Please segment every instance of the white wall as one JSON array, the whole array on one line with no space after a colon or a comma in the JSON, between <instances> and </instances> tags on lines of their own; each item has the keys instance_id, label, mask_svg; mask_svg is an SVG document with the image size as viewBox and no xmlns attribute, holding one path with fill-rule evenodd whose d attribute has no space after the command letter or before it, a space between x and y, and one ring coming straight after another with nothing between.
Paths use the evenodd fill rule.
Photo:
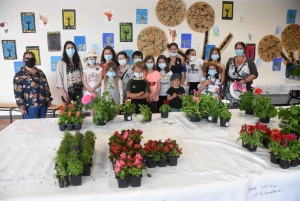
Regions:
<instances>
[{"instance_id":1,"label":"white wall","mask_svg":"<svg viewBox=\"0 0 300 201\"><path fill-rule=\"evenodd\" d=\"M44 71L47 76L53 96L55 105L60 103L59 91L55 87L55 72L51 72L50 63L50 56L61 55L62 52L48 52L47 43L47 31L60 31L61 35L62 47L66 40L73 40L75 36L86 35L87 50L89 50L92 44L97 43L102 51L102 33L115 32L115 48L116 52L125 49L137 50L136 39L140 31L147 26L157 26L163 29L168 36L168 28L158 21L155 14L155 9L157 1L153 0L0 0L0 20L8 20L11 24L12 36L0 36L1 40L16 39L18 60L20 62L26 46L39 46L42 66L37 66ZM206 0L213 8L215 12L215 22L214 26L220 27L220 37L213 37L211 29L209 36L209 44L214 44L218 46L229 32L233 34L234 38L222 55L222 61L225 63L229 57L234 56L234 44L239 41L255 43L258 45L259 40L266 35L274 34L276 25L282 26L283 30L287 25L286 20L287 9L298 9L296 23L300 24L300 0L242 0L234 1L234 16L233 20L221 20L222 0ZM0 102L9 102L14 103L14 98L12 82L14 74L13 62L17 60L3 60L2 45L0 45L1 50L0 57L0 65L1 73ZM20 12L35 12L36 29L36 33L22 33ZM76 18L77 26L76 30L62 30L62 9L76 9ZM119 42L119 22L133 22L133 42ZM280 72L272 72L271 66L271 62L267 63L263 63L262 67L258 69L259 73L259 79L269 79L284 78L284 69ZM179 37L179 42L181 33L192 33L192 41L200 40L203 45L204 33L199 33L190 29L185 19L181 24L176 27ZM136 8L143 8L148 9L148 25L136 24ZM104 25L103 20L103 10L108 8L114 9L115 15L115 24L111 25ZM39 24L38 13L50 13L50 29L40 29ZM239 22L239 12L246 12L246 22ZM249 42L247 38L248 31L254 31L254 38ZM188 9L196 0L184 0ZM201 48L197 53L197 57L202 57L202 45ZM87 52L80 52L82 58ZM169 55L166 50L164 54Z\"/></svg>"}]
</instances>

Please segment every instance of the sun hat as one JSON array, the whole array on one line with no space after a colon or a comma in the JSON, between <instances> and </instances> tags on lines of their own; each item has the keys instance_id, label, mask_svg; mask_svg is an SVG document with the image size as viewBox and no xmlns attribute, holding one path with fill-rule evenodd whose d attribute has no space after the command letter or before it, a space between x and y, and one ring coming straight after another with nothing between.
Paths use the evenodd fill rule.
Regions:
<instances>
[{"instance_id":1,"label":"sun hat","mask_svg":"<svg viewBox=\"0 0 300 201\"><path fill-rule=\"evenodd\" d=\"M209 61L204 61L202 68L203 72L207 72L207 68L210 66L215 66L218 70L218 71L220 74L223 70L221 66L216 62L215 61L207 62Z\"/></svg>"},{"instance_id":2,"label":"sun hat","mask_svg":"<svg viewBox=\"0 0 300 201\"><path fill-rule=\"evenodd\" d=\"M96 57L96 63L99 63L100 59L100 56L95 53L91 52L87 52L89 53L83 58L83 60L85 63L88 59L88 57Z\"/></svg>"}]
</instances>

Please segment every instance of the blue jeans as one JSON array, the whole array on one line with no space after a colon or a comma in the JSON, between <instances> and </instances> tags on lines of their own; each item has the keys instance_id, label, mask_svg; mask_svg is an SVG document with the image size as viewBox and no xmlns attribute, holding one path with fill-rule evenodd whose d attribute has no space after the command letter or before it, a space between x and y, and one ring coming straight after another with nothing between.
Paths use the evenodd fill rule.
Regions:
<instances>
[{"instance_id":1,"label":"blue jeans","mask_svg":"<svg viewBox=\"0 0 300 201\"><path fill-rule=\"evenodd\" d=\"M30 107L26 109L27 114L24 114L24 119L30 119L41 118L45 118L47 113L47 107L45 106L39 106L35 107Z\"/></svg>"},{"instance_id":2,"label":"blue jeans","mask_svg":"<svg viewBox=\"0 0 300 201\"><path fill-rule=\"evenodd\" d=\"M170 112L180 112L180 108L171 108Z\"/></svg>"}]
</instances>

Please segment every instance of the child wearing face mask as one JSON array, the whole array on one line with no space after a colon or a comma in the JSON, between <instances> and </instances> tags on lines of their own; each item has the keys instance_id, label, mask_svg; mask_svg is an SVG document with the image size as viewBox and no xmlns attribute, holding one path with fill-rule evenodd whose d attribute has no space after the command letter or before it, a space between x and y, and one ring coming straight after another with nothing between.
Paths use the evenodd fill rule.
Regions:
<instances>
[{"instance_id":1,"label":"child wearing face mask","mask_svg":"<svg viewBox=\"0 0 300 201\"><path fill-rule=\"evenodd\" d=\"M168 59L169 67L173 74L176 73L180 74L181 76L181 85L183 85L185 81L185 63L184 59L179 58L182 57L178 55L178 45L176 43L172 43L168 45L168 48L170 53L170 57L168 57Z\"/></svg>"},{"instance_id":2,"label":"child wearing face mask","mask_svg":"<svg viewBox=\"0 0 300 201\"><path fill-rule=\"evenodd\" d=\"M213 94L216 98L220 98L220 91L221 81L219 78L219 73L222 73L222 69L218 63L216 62L209 62L205 61L202 69L204 73L205 71L206 76L203 77L199 85L199 92L200 90L202 94L205 94L209 92Z\"/></svg>"},{"instance_id":3,"label":"child wearing face mask","mask_svg":"<svg viewBox=\"0 0 300 201\"><path fill-rule=\"evenodd\" d=\"M87 66L83 69L83 79L84 91L84 95L91 94L95 92L100 96L101 85L102 79L102 67L101 69L98 65L97 67L97 60L98 62L100 58L99 55L92 53L88 53L86 57L83 59L85 63L86 62L87 62Z\"/></svg>"},{"instance_id":4,"label":"child wearing face mask","mask_svg":"<svg viewBox=\"0 0 300 201\"><path fill-rule=\"evenodd\" d=\"M101 63L99 65L102 69L102 75L103 79L105 77L106 69L106 64L111 61L115 63L117 67L118 65L119 67L119 63L118 63L116 54L114 50L111 46L107 46L103 49L101 57Z\"/></svg>"},{"instance_id":5,"label":"child wearing face mask","mask_svg":"<svg viewBox=\"0 0 300 201\"><path fill-rule=\"evenodd\" d=\"M101 85L101 96L102 96L104 92L109 91L115 102L115 103L119 104L123 104L123 87L121 79L119 77L118 72L118 68L116 64L114 62L110 61L111 62L106 63L106 75L105 75Z\"/></svg>"},{"instance_id":6,"label":"child wearing face mask","mask_svg":"<svg viewBox=\"0 0 300 201\"><path fill-rule=\"evenodd\" d=\"M164 101L167 100L167 91L170 87L170 80L173 73L170 70L168 66L168 61L166 56L162 55L161 55L157 58L156 67L157 69L160 74L161 78L160 80L161 86L159 93L159 98L157 106L157 113L159 113L159 109L163 104Z\"/></svg>"},{"instance_id":7,"label":"child wearing face mask","mask_svg":"<svg viewBox=\"0 0 300 201\"><path fill-rule=\"evenodd\" d=\"M143 78L144 64L143 62L137 62L133 64L134 78L129 81L127 85L127 98L129 98L131 99L131 103L135 104L136 108L136 114L139 114L139 104L146 104L147 106L147 100L149 96L150 90L150 88L148 82Z\"/></svg>"},{"instance_id":8,"label":"child wearing face mask","mask_svg":"<svg viewBox=\"0 0 300 201\"><path fill-rule=\"evenodd\" d=\"M148 73L146 78L148 82L150 87L150 91L151 91L149 95L149 103L152 113L156 113L157 109L157 106L159 98L158 96L160 91L161 85L160 79L161 79L160 73L157 71L154 60L154 57L150 55L148 55L147 57L146 55L144 62L147 68Z\"/></svg>"},{"instance_id":9,"label":"child wearing face mask","mask_svg":"<svg viewBox=\"0 0 300 201\"><path fill-rule=\"evenodd\" d=\"M133 63L139 62L143 62L143 53L140 51L135 51L134 53L133 51L132 57ZM146 68L143 72L143 78L146 79L147 74L147 70Z\"/></svg>"},{"instance_id":10,"label":"child wearing face mask","mask_svg":"<svg viewBox=\"0 0 300 201\"><path fill-rule=\"evenodd\" d=\"M197 92L198 86L203 76L202 70L203 62L205 62L201 59L196 59L196 51L193 49L188 49L185 54L186 64L187 69L186 80L189 87L189 94L193 95L195 89Z\"/></svg>"}]
</instances>

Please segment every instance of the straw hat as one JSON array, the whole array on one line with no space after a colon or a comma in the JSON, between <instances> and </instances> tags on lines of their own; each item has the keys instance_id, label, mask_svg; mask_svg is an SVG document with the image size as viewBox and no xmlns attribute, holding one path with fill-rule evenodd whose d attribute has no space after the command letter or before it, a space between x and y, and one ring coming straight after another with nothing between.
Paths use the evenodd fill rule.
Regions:
<instances>
[{"instance_id":1,"label":"straw hat","mask_svg":"<svg viewBox=\"0 0 300 201\"><path fill-rule=\"evenodd\" d=\"M96 62L99 63L100 61L100 56L95 53L89 52L88 53L83 59L85 63L88 59L88 57L96 57Z\"/></svg>"},{"instance_id":2,"label":"straw hat","mask_svg":"<svg viewBox=\"0 0 300 201\"><path fill-rule=\"evenodd\" d=\"M215 66L218 70L218 71L220 74L223 70L221 66L216 62L213 61L209 62L208 61L204 61L203 66L202 68L203 72L207 72L207 68L210 66Z\"/></svg>"}]
</instances>

